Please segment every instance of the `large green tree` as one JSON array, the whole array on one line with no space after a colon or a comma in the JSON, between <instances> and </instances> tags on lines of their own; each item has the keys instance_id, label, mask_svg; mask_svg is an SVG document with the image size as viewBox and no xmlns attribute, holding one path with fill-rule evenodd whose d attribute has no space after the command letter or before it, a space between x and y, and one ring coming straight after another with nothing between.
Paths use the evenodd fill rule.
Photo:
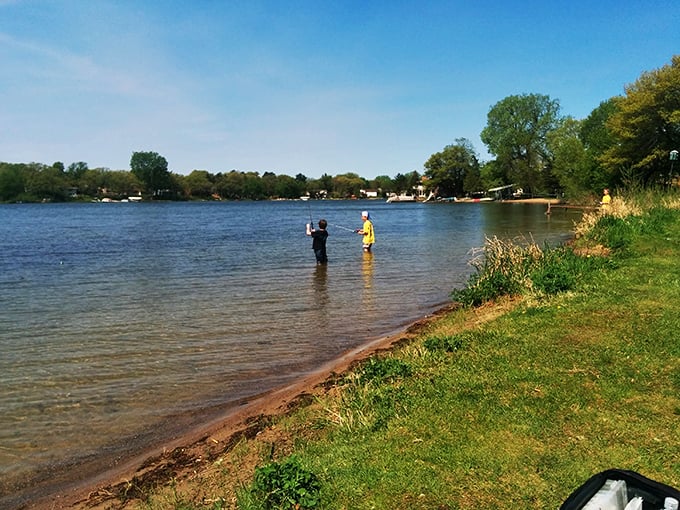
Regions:
<instances>
[{"instance_id":1,"label":"large green tree","mask_svg":"<svg viewBox=\"0 0 680 510\"><path fill-rule=\"evenodd\" d=\"M312 179L308 180L306 184L306 188L312 198L324 198L333 192L334 187L333 183L333 179L329 174L324 173L319 179Z\"/></svg>"},{"instance_id":2,"label":"large green tree","mask_svg":"<svg viewBox=\"0 0 680 510\"><path fill-rule=\"evenodd\" d=\"M208 198L213 192L214 188L214 184L210 174L204 170L193 170L189 175L185 177L184 182L189 195L198 198Z\"/></svg>"},{"instance_id":3,"label":"large green tree","mask_svg":"<svg viewBox=\"0 0 680 510\"><path fill-rule=\"evenodd\" d=\"M69 165L67 171L68 177L75 181L81 178L88 169L87 163L82 161L78 162L74 162Z\"/></svg>"},{"instance_id":4,"label":"large green tree","mask_svg":"<svg viewBox=\"0 0 680 510\"><path fill-rule=\"evenodd\" d=\"M217 192L222 198L229 199L240 199L245 198L245 185L246 177L244 173L233 170L228 173L218 175L216 180L215 187Z\"/></svg>"},{"instance_id":5,"label":"large green tree","mask_svg":"<svg viewBox=\"0 0 680 510\"><path fill-rule=\"evenodd\" d=\"M587 179L586 186L592 191L599 193L602 188L612 187L620 184L620 175L618 176L602 165L601 161L602 155L616 143L616 139L608 125L609 118L616 112L617 104L617 98L611 98L600 103L581 123L579 136L585 151Z\"/></svg>"},{"instance_id":6,"label":"large green tree","mask_svg":"<svg viewBox=\"0 0 680 510\"><path fill-rule=\"evenodd\" d=\"M560 103L546 95L536 94L510 95L490 108L487 118L487 125L481 133L481 138L488 150L496 159L505 172L505 184L515 183L533 193L542 192L552 186L550 172L553 161L547 144L547 135L559 125L560 117Z\"/></svg>"},{"instance_id":7,"label":"large green tree","mask_svg":"<svg viewBox=\"0 0 680 510\"><path fill-rule=\"evenodd\" d=\"M63 201L68 198L67 188L68 184L62 165L57 164L49 167L42 164L32 163L26 167L26 191L33 199L42 200Z\"/></svg>"},{"instance_id":8,"label":"large green tree","mask_svg":"<svg viewBox=\"0 0 680 510\"><path fill-rule=\"evenodd\" d=\"M467 192L479 191L476 189L466 189L466 186L479 186L479 161L471 141L464 138L455 139L455 144L448 145L440 152L431 155L424 165L428 188L443 197L462 196Z\"/></svg>"},{"instance_id":9,"label":"large green tree","mask_svg":"<svg viewBox=\"0 0 680 510\"><path fill-rule=\"evenodd\" d=\"M106 179L104 175L105 170L99 168L97 169L88 169L81 175L77 182L78 187L81 194L94 197L100 195L100 190L106 187Z\"/></svg>"},{"instance_id":10,"label":"large green tree","mask_svg":"<svg viewBox=\"0 0 680 510\"><path fill-rule=\"evenodd\" d=\"M579 198L590 191L590 168L585 148L580 136L582 122L570 117L566 117L555 130L548 134L547 140L549 149L553 156L553 172L566 195L571 198Z\"/></svg>"},{"instance_id":11,"label":"large green tree","mask_svg":"<svg viewBox=\"0 0 680 510\"><path fill-rule=\"evenodd\" d=\"M413 195L415 190L421 183L422 179L420 173L416 171L413 171L405 174L397 173L393 180L394 191L400 194Z\"/></svg>"},{"instance_id":12,"label":"large green tree","mask_svg":"<svg viewBox=\"0 0 680 510\"><path fill-rule=\"evenodd\" d=\"M102 170L103 186L108 189L110 195L120 198L126 198L132 195L137 195L140 190L141 192L142 184L136 176L130 172L119 170L114 171L108 170Z\"/></svg>"},{"instance_id":13,"label":"large green tree","mask_svg":"<svg viewBox=\"0 0 680 510\"><path fill-rule=\"evenodd\" d=\"M269 197L266 192L265 184L257 172L247 172L244 174L243 187L244 197L249 199L258 200L265 199Z\"/></svg>"},{"instance_id":14,"label":"large green tree","mask_svg":"<svg viewBox=\"0 0 680 510\"><path fill-rule=\"evenodd\" d=\"M617 141L604 152L601 158L602 163L613 175L627 175L645 183L658 182L667 182L671 166L669 158L671 150L680 150L680 54L672 57L671 63L653 71L643 73L637 81L625 87L625 95L616 101L616 110L609 119L607 126Z\"/></svg>"},{"instance_id":15,"label":"large green tree","mask_svg":"<svg viewBox=\"0 0 680 510\"><path fill-rule=\"evenodd\" d=\"M23 170L24 165L22 164L0 163L0 201L13 201L20 200L21 196L24 192L25 186L25 176Z\"/></svg>"},{"instance_id":16,"label":"large green tree","mask_svg":"<svg viewBox=\"0 0 680 510\"><path fill-rule=\"evenodd\" d=\"M351 173L340 174L333 178L333 183L334 195L340 198L348 198L352 196L360 197L360 190L367 187L367 182L357 174L350 172Z\"/></svg>"},{"instance_id":17,"label":"large green tree","mask_svg":"<svg viewBox=\"0 0 680 510\"><path fill-rule=\"evenodd\" d=\"M134 152L131 157L130 164L131 171L144 185L146 192L156 196L163 190L170 188L172 183L170 177L167 160L162 156L155 152Z\"/></svg>"},{"instance_id":18,"label":"large green tree","mask_svg":"<svg viewBox=\"0 0 680 510\"><path fill-rule=\"evenodd\" d=\"M381 190L383 194L394 191L394 182L392 178L386 175L380 175L373 179L370 183L370 187Z\"/></svg>"},{"instance_id":19,"label":"large green tree","mask_svg":"<svg viewBox=\"0 0 680 510\"><path fill-rule=\"evenodd\" d=\"M278 175L275 188L275 197L279 198L298 199L304 192L304 183L287 175Z\"/></svg>"},{"instance_id":20,"label":"large green tree","mask_svg":"<svg viewBox=\"0 0 680 510\"><path fill-rule=\"evenodd\" d=\"M332 176L325 172L318 180L319 190L323 191L324 189L328 193L334 193L334 180Z\"/></svg>"}]
</instances>

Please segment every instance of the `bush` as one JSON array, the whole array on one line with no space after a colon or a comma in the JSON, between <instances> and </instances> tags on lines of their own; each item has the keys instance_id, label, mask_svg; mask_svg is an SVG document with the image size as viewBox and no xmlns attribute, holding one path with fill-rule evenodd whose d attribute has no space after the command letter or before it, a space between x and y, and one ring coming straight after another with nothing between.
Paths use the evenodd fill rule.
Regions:
<instances>
[{"instance_id":1,"label":"bush","mask_svg":"<svg viewBox=\"0 0 680 510\"><path fill-rule=\"evenodd\" d=\"M508 275L498 272L486 274L482 273L472 275L469 280L467 288L462 289L455 289L451 294L451 299L460 303L465 306L476 306L504 295L514 295L520 293L521 287L518 282Z\"/></svg>"},{"instance_id":2,"label":"bush","mask_svg":"<svg viewBox=\"0 0 680 510\"><path fill-rule=\"evenodd\" d=\"M605 265L606 259L599 257L586 257L578 255L569 247L562 246L555 248L546 247L542 250L534 244L522 245L513 244L509 241L494 240L488 240L484 250L484 259L473 261L478 272L470 277L466 288L453 290L450 298L466 306L476 306L502 296L524 294L534 292L545 295L551 295L573 289L582 278ZM603 242L602 238L606 236L607 246L621 250L632 242L635 225L612 216L603 216L598 220L597 227L588 234L597 237L597 242ZM618 226L614 229L610 228L612 224Z\"/></svg>"},{"instance_id":3,"label":"bush","mask_svg":"<svg viewBox=\"0 0 680 510\"><path fill-rule=\"evenodd\" d=\"M452 299L466 306L476 306L504 295L516 295L521 293L527 286L528 271L542 255L540 248L533 242L521 244L508 240L502 240L495 237L491 239L487 239L482 254L471 261L477 272L470 277L466 289L455 289L451 294Z\"/></svg>"},{"instance_id":4,"label":"bush","mask_svg":"<svg viewBox=\"0 0 680 510\"><path fill-rule=\"evenodd\" d=\"M569 290L573 288L578 280L585 274L590 272L590 267L595 259L589 259L576 255L571 249L562 247L557 249L545 250L543 259L540 262L533 270L530 277L535 291L550 295Z\"/></svg>"},{"instance_id":5,"label":"bush","mask_svg":"<svg viewBox=\"0 0 680 510\"><path fill-rule=\"evenodd\" d=\"M302 467L297 457L292 456L281 463L272 462L256 469L254 481L250 493L255 499L254 508L265 510L312 509L319 508L320 503L319 494L321 485L317 476Z\"/></svg>"},{"instance_id":6,"label":"bush","mask_svg":"<svg viewBox=\"0 0 680 510\"><path fill-rule=\"evenodd\" d=\"M602 215L594 226L589 235L590 239L607 247L614 251L621 253L625 251L633 241L636 230L635 226L637 222L631 217L621 218L610 215Z\"/></svg>"}]
</instances>

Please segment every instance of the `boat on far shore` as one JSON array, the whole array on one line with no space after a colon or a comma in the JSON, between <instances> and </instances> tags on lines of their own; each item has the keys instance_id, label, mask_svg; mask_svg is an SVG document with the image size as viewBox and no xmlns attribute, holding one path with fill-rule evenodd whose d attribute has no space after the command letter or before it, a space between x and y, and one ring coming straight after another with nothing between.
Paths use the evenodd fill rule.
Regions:
<instances>
[{"instance_id":1,"label":"boat on far shore","mask_svg":"<svg viewBox=\"0 0 680 510\"><path fill-rule=\"evenodd\" d=\"M386 203L402 202L417 202L417 198L415 196L402 194L398 195L393 193L389 195L386 201Z\"/></svg>"},{"instance_id":2,"label":"boat on far shore","mask_svg":"<svg viewBox=\"0 0 680 510\"><path fill-rule=\"evenodd\" d=\"M485 197L468 197L458 198L454 197L453 200L455 202L467 202L474 203L487 202L491 202L495 201L495 198L491 197L487 197L483 196Z\"/></svg>"}]
</instances>

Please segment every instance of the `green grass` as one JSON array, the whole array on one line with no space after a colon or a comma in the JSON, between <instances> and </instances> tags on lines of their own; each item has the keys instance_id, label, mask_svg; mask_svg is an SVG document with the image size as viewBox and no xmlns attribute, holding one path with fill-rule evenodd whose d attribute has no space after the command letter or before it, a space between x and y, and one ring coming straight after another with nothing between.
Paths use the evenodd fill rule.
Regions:
<instances>
[{"instance_id":1,"label":"green grass","mask_svg":"<svg viewBox=\"0 0 680 510\"><path fill-rule=\"evenodd\" d=\"M560 267L551 274L579 275L567 285L555 285L543 300L530 299L511 312L473 331L457 332L455 320L451 330L425 336L422 349L411 346L393 354L411 366L413 375L400 381L393 405L403 411L393 416L385 429L330 430L326 439L306 445L303 453L325 482L324 508L350 509L389 508L557 508L573 489L594 473L612 467L631 469L680 487L680 440L677 435L680 405L680 212L666 210L630 220L623 226L606 218L601 230L617 225L610 238L595 237L619 254L614 263L602 259L581 268L578 260L547 261ZM571 293L552 295L570 288ZM543 277L551 271L541 267Z\"/></svg>"},{"instance_id":2,"label":"green grass","mask_svg":"<svg viewBox=\"0 0 680 510\"><path fill-rule=\"evenodd\" d=\"M562 249L541 253L541 264L521 264L521 277L511 276L514 282L522 282L521 298L504 313L494 314L495 307L458 309L430 324L417 339L360 365L314 403L279 419L275 426L295 437L294 459L319 481L320 496L313 509L401 509L558 508L572 491L594 473L613 467L632 470L680 488L680 434L680 208L652 208L628 218L596 218L592 231L579 244L600 243L611 250L611 257L577 256ZM282 449L278 462L285 462L292 451ZM252 486L243 486L240 494L252 494ZM209 508L197 502L195 508Z\"/></svg>"}]
</instances>

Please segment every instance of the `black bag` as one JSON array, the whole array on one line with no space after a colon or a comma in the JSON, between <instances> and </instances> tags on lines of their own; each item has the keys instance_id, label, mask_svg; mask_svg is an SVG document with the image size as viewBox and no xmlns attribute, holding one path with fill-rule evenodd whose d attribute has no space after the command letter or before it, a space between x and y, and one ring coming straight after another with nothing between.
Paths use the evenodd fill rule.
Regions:
<instances>
[{"instance_id":1,"label":"black bag","mask_svg":"<svg viewBox=\"0 0 680 510\"><path fill-rule=\"evenodd\" d=\"M572 493L561 506L560 510L581 510L603 486L607 480L625 480L627 490L627 502L636 497L643 497L642 510L663 510L665 498L670 497L680 501L680 491L672 487L650 479L633 471L614 469L610 469L597 474L591 477Z\"/></svg>"}]
</instances>

